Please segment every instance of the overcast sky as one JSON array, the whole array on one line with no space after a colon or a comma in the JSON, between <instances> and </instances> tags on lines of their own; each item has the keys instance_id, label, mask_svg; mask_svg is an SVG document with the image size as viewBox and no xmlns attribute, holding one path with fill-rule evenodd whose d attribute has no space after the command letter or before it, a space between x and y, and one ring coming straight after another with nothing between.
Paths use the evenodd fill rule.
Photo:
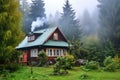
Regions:
<instances>
[{"instance_id":1,"label":"overcast sky","mask_svg":"<svg viewBox=\"0 0 120 80\"><path fill-rule=\"evenodd\" d=\"M95 9L97 4L98 4L97 0L69 0L69 1L73 8L76 12L76 15L79 16L83 13L84 9L88 9L88 10L91 14ZM45 4L46 15L49 16L51 13L53 16L56 12L57 11L62 12L62 8L64 5L66 0L43 0Z\"/></svg>"}]
</instances>

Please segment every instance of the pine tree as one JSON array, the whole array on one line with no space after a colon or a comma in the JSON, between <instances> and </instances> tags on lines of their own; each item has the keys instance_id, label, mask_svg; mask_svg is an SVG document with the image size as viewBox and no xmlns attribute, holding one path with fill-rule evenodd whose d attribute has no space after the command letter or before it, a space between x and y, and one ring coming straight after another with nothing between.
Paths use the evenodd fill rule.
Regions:
<instances>
[{"instance_id":1,"label":"pine tree","mask_svg":"<svg viewBox=\"0 0 120 80\"><path fill-rule=\"evenodd\" d=\"M81 19L81 24L83 31L84 36L88 36L87 37L91 35L95 35L96 33L95 27L96 27L94 24L94 23L91 16L86 8L83 13L82 20Z\"/></svg>"},{"instance_id":2,"label":"pine tree","mask_svg":"<svg viewBox=\"0 0 120 80\"><path fill-rule=\"evenodd\" d=\"M110 45L107 43L112 43L113 47L114 48L116 52L114 53L120 53L120 0L98 0L100 4L99 3L98 7L100 11L100 16L99 14L100 22L100 34L101 40L104 46L102 47L106 46L104 47L107 47Z\"/></svg>"},{"instance_id":3,"label":"pine tree","mask_svg":"<svg viewBox=\"0 0 120 80\"><path fill-rule=\"evenodd\" d=\"M21 29L20 25L21 27L21 14L19 10L19 8L18 1L16 0L0 0L0 41L1 39L0 44L0 64L10 63L8 62L13 61L15 61L13 60L17 58L12 56L14 56L18 55L15 50L15 48L18 44L21 39L22 39L22 34Z\"/></svg>"},{"instance_id":4,"label":"pine tree","mask_svg":"<svg viewBox=\"0 0 120 80\"><path fill-rule=\"evenodd\" d=\"M75 38L79 38L79 34L80 36L79 31L79 23L75 18L75 13L70 4L68 0L67 0L63 8L63 12L59 23L60 25L61 30L62 30L68 39L72 39L74 37Z\"/></svg>"},{"instance_id":5,"label":"pine tree","mask_svg":"<svg viewBox=\"0 0 120 80\"><path fill-rule=\"evenodd\" d=\"M31 30L29 25L27 25L32 23L30 22L31 20L29 16L30 10L30 4L26 1L28 0L20 0L20 8L23 15L21 16L23 16L22 21L22 28L23 32L27 34L27 33L31 32L29 31Z\"/></svg>"},{"instance_id":6,"label":"pine tree","mask_svg":"<svg viewBox=\"0 0 120 80\"><path fill-rule=\"evenodd\" d=\"M44 8L44 4L43 0L32 0L31 10L29 16L31 18L31 22L30 27L32 23L32 21L36 21L37 17L42 18L46 18L45 9ZM34 29L37 30L42 29L47 27L48 25L44 23L43 26L37 27Z\"/></svg>"},{"instance_id":7,"label":"pine tree","mask_svg":"<svg viewBox=\"0 0 120 80\"><path fill-rule=\"evenodd\" d=\"M37 17L43 18L41 17L46 17L45 12L44 6L44 2L41 0L32 0L33 4L32 2L31 9L30 13L31 11L30 16L31 17L33 21L35 21Z\"/></svg>"}]
</instances>

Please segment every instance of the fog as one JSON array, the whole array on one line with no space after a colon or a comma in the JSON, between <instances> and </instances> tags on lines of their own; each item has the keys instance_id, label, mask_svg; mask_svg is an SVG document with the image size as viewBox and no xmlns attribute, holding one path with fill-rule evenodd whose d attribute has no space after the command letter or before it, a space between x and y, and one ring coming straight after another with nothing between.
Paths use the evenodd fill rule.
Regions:
<instances>
[{"instance_id":1,"label":"fog","mask_svg":"<svg viewBox=\"0 0 120 80\"><path fill-rule=\"evenodd\" d=\"M73 9L76 13L76 18L80 20L80 25L85 29L83 29L85 34L92 34L94 33L95 35L98 29L98 25L99 25L97 21L98 19L98 8L97 10L98 1L96 0L69 0L70 4L71 4ZM51 23L53 27L54 26L59 25L57 21L60 17L62 12L63 12L63 7L66 1L67 0L43 0L45 4L44 9L45 7L45 13L47 17L43 19L37 19L36 17L36 21L33 21L31 25L32 27L31 29L32 31L36 28L34 27L39 27L43 25L47 20L50 25ZM84 14L86 13L85 10L89 11L88 12L88 14L86 15ZM32 3L31 0L28 0L29 3ZM85 17L88 15L89 15L89 17Z\"/></svg>"},{"instance_id":2,"label":"fog","mask_svg":"<svg viewBox=\"0 0 120 80\"><path fill-rule=\"evenodd\" d=\"M89 12L92 13L96 7L97 3L98 4L97 0L69 0L72 6L76 13L76 16L79 16L83 13L84 9L88 9ZM62 12L62 8L64 5L66 0L44 0L45 4L45 6L47 17L49 14L53 14L53 16L56 12L57 11Z\"/></svg>"},{"instance_id":3,"label":"fog","mask_svg":"<svg viewBox=\"0 0 120 80\"><path fill-rule=\"evenodd\" d=\"M97 0L69 0L69 1L71 4L76 13L76 17L77 16L83 15L82 14L85 9L89 9L88 10L91 14L95 9L97 4L98 4ZM64 5L66 0L43 0L45 4L45 12L48 17L50 14L55 15L56 11L58 11L62 13L62 8ZM31 0L29 0L27 1L31 3Z\"/></svg>"}]
</instances>

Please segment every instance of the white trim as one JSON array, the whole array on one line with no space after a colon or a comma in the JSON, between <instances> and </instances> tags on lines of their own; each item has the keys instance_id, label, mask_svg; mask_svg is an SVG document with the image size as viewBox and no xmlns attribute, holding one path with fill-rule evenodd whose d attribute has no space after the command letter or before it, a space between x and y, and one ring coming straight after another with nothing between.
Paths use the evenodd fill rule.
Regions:
<instances>
[{"instance_id":1,"label":"white trim","mask_svg":"<svg viewBox=\"0 0 120 80\"><path fill-rule=\"evenodd\" d=\"M67 49L66 51L66 49L56 48L47 48L46 51L46 55L51 56L57 56L55 57L60 56L65 56L66 54Z\"/></svg>"},{"instance_id":2,"label":"white trim","mask_svg":"<svg viewBox=\"0 0 120 80\"><path fill-rule=\"evenodd\" d=\"M33 57L38 57L38 49L31 49L30 52L30 56Z\"/></svg>"}]
</instances>

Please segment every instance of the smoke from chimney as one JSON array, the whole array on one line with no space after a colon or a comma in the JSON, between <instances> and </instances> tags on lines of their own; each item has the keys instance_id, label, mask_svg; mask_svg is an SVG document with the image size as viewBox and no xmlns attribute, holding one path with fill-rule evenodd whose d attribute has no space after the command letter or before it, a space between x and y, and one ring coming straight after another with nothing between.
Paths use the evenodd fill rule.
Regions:
<instances>
[{"instance_id":1,"label":"smoke from chimney","mask_svg":"<svg viewBox=\"0 0 120 80\"><path fill-rule=\"evenodd\" d=\"M44 16L43 18L37 17L35 22L34 20L31 25L31 31L33 32L36 27L40 27L44 25L45 22L46 24L47 20Z\"/></svg>"}]
</instances>

